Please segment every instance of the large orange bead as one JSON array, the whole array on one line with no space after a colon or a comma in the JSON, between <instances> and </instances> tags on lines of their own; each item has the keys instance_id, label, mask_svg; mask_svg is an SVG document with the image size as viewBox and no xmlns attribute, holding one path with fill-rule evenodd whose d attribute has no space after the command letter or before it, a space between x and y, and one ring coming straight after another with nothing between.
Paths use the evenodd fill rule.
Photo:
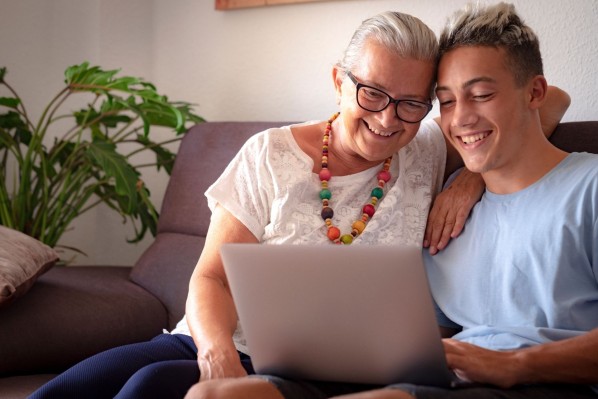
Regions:
<instances>
[{"instance_id":1,"label":"large orange bead","mask_svg":"<svg viewBox=\"0 0 598 399\"><path fill-rule=\"evenodd\" d=\"M333 241L337 240L340 236L341 232L340 231L337 227L331 226L328 229L327 234L328 238L332 241Z\"/></svg>"}]
</instances>

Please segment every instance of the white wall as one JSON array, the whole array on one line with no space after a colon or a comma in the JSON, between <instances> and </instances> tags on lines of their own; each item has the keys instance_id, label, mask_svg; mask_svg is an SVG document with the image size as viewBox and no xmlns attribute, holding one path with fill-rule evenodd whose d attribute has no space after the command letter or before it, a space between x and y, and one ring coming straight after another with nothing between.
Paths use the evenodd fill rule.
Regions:
<instances>
[{"instance_id":1,"label":"white wall","mask_svg":"<svg viewBox=\"0 0 598 399\"><path fill-rule=\"evenodd\" d=\"M37 112L61 84L64 67L87 60L107 68L122 68L126 74L144 76L171 98L197 103L197 113L209 120L292 120L325 119L336 110L331 79L331 66L338 60L354 29L364 18L389 9L403 11L419 17L438 33L447 15L465 4L467 0L342 0L229 11L214 11L213 0L86 0L0 0L0 65L8 66L10 82L21 91L31 113ZM514 0L518 11L540 36L547 80L569 92L573 102L564 120L598 119L598 97L595 91L598 86L598 0ZM121 224L121 218L101 208L82 217L61 243L83 249L90 257L77 257L78 264L132 264L152 239L148 239L139 245L126 244L125 238L132 235L130 226ZM156 199L162 198L167 177L148 172L145 177Z\"/></svg>"}]
</instances>

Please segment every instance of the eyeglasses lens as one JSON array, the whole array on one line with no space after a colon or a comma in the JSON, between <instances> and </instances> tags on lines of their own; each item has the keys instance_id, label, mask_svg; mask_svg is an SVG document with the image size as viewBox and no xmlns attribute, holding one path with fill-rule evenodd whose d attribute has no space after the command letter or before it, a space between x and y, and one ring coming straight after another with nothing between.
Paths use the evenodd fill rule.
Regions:
<instances>
[{"instance_id":1,"label":"eyeglasses lens","mask_svg":"<svg viewBox=\"0 0 598 399\"><path fill-rule=\"evenodd\" d=\"M384 92L375 88L365 86L361 86L358 90L357 95L358 105L367 110L373 112L379 112L385 109L391 102L390 96ZM426 116L430 110L430 106L425 103L412 100L400 100L394 104L396 104L396 112L398 117L404 121L414 123L421 121Z\"/></svg>"}]
</instances>

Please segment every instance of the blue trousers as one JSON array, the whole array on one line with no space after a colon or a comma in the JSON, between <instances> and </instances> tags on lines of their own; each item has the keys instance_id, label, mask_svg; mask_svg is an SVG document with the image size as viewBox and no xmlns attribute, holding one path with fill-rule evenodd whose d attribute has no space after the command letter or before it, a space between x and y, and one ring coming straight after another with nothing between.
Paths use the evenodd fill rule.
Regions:
<instances>
[{"instance_id":1,"label":"blue trousers","mask_svg":"<svg viewBox=\"0 0 598 399\"><path fill-rule=\"evenodd\" d=\"M86 359L54 378L31 395L28 399L96 399L116 398L121 399L183 398L190 387L199 381L200 374L197 362L197 349L191 337L184 335L162 334L147 342L132 344L111 349ZM241 362L249 374L254 374L249 357L240 353Z\"/></svg>"}]
</instances>

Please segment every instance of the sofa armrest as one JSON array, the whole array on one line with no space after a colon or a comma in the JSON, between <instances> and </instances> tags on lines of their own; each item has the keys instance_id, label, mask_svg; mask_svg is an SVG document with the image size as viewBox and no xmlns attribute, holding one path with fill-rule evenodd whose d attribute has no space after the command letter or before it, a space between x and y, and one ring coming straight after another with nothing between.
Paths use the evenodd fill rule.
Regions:
<instances>
[{"instance_id":1,"label":"sofa armrest","mask_svg":"<svg viewBox=\"0 0 598 399\"><path fill-rule=\"evenodd\" d=\"M168 314L168 328L172 330L185 313L185 304L191 275L199 258L205 242L205 237L174 232L168 233L164 232L158 234L152 244L142 255L133 269L130 276L131 280L156 296L166 307Z\"/></svg>"}]
</instances>

